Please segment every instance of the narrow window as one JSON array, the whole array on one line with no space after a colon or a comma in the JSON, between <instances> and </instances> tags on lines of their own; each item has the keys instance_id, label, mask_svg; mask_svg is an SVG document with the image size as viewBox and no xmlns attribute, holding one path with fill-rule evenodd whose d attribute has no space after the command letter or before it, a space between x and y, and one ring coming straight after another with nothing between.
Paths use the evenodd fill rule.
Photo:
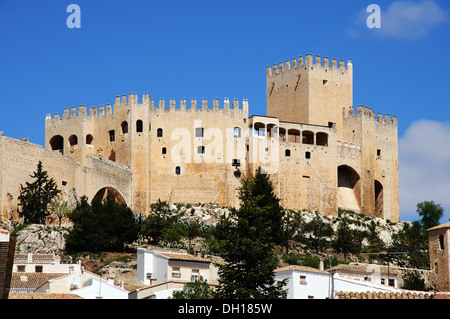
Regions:
<instances>
[{"instance_id":1,"label":"narrow window","mask_svg":"<svg viewBox=\"0 0 450 319\"><path fill-rule=\"evenodd\" d=\"M163 147L162 150L162 154L165 155L166 153L166 147Z\"/></svg>"},{"instance_id":2,"label":"narrow window","mask_svg":"<svg viewBox=\"0 0 450 319\"><path fill-rule=\"evenodd\" d=\"M182 174L181 173L181 170L180 166L176 166L175 170L175 174L178 175Z\"/></svg>"},{"instance_id":3,"label":"narrow window","mask_svg":"<svg viewBox=\"0 0 450 319\"><path fill-rule=\"evenodd\" d=\"M292 152L288 149L285 150L285 155L286 157L290 157L291 153Z\"/></svg>"},{"instance_id":4,"label":"narrow window","mask_svg":"<svg viewBox=\"0 0 450 319\"><path fill-rule=\"evenodd\" d=\"M123 134L129 133L128 132L128 123L125 121L124 120L121 124L121 129Z\"/></svg>"},{"instance_id":5,"label":"narrow window","mask_svg":"<svg viewBox=\"0 0 450 319\"><path fill-rule=\"evenodd\" d=\"M162 128L158 128L157 131L157 137L163 137L163 129Z\"/></svg>"},{"instance_id":6,"label":"narrow window","mask_svg":"<svg viewBox=\"0 0 450 319\"><path fill-rule=\"evenodd\" d=\"M143 124L142 120L137 120L136 123L136 132L143 132Z\"/></svg>"},{"instance_id":7,"label":"narrow window","mask_svg":"<svg viewBox=\"0 0 450 319\"><path fill-rule=\"evenodd\" d=\"M43 266L40 266L36 265L35 268L35 272L38 273L42 273L43 271Z\"/></svg>"},{"instance_id":8,"label":"narrow window","mask_svg":"<svg viewBox=\"0 0 450 319\"><path fill-rule=\"evenodd\" d=\"M377 149L377 158L380 158L381 156L381 149Z\"/></svg>"},{"instance_id":9,"label":"narrow window","mask_svg":"<svg viewBox=\"0 0 450 319\"><path fill-rule=\"evenodd\" d=\"M173 267L172 270L172 277L176 278L180 278L180 267Z\"/></svg>"},{"instance_id":10,"label":"narrow window","mask_svg":"<svg viewBox=\"0 0 450 319\"><path fill-rule=\"evenodd\" d=\"M235 127L234 130L234 137L239 138L241 137L241 128L237 127Z\"/></svg>"},{"instance_id":11,"label":"narrow window","mask_svg":"<svg viewBox=\"0 0 450 319\"><path fill-rule=\"evenodd\" d=\"M310 159L311 157L311 153L309 152L305 152L305 157L306 159Z\"/></svg>"},{"instance_id":12,"label":"narrow window","mask_svg":"<svg viewBox=\"0 0 450 319\"><path fill-rule=\"evenodd\" d=\"M205 146L198 146L197 151L198 154L204 154L205 152Z\"/></svg>"},{"instance_id":13,"label":"narrow window","mask_svg":"<svg viewBox=\"0 0 450 319\"><path fill-rule=\"evenodd\" d=\"M109 133L109 138L110 142L114 142L115 140L115 132L114 130L110 130Z\"/></svg>"},{"instance_id":14,"label":"narrow window","mask_svg":"<svg viewBox=\"0 0 450 319\"><path fill-rule=\"evenodd\" d=\"M444 248L444 237L441 233L439 236L439 247L442 251Z\"/></svg>"},{"instance_id":15,"label":"narrow window","mask_svg":"<svg viewBox=\"0 0 450 319\"><path fill-rule=\"evenodd\" d=\"M195 137L203 137L203 135L204 129L202 128L196 128L195 131Z\"/></svg>"},{"instance_id":16,"label":"narrow window","mask_svg":"<svg viewBox=\"0 0 450 319\"><path fill-rule=\"evenodd\" d=\"M199 279L199 269L192 269L192 272L191 281L198 281Z\"/></svg>"}]
</instances>

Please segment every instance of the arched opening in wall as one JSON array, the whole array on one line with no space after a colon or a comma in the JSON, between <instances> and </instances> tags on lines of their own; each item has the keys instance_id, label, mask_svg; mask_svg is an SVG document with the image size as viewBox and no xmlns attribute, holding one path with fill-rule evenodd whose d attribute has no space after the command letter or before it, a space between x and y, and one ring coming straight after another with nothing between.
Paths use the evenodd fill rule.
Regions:
<instances>
[{"instance_id":1,"label":"arched opening in wall","mask_svg":"<svg viewBox=\"0 0 450 319\"><path fill-rule=\"evenodd\" d=\"M383 185L377 180L375 180L374 183L374 197L375 205L374 203L375 215L378 217L383 217Z\"/></svg>"},{"instance_id":2,"label":"arched opening in wall","mask_svg":"<svg viewBox=\"0 0 450 319\"><path fill-rule=\"evenodd\" d=\"M97 200L99 200L103 202L110 198L111 199L115 200L117 203L126 205L126 203L123 197L115 188L111 187L103 187L96 193L92 200L92 201Z\"/></svg>"},{"instance_id":3,"label":"arched opening in wall","mask_svg":"<svg viewBox=\"0 0 450 319\"><path fill-rule=\"evenodd\" d=\"M163 137L163 129L162 128L158 128L157 131L157 137Z\"/></svg>"},{"instance_id":4,"label":"arched opening in wall","mask_svg":"<svg viewBox=\"0 0 450 319\"><path fill-rule=\"evenodd\" d=\"M234 127L233 132L233 136L237 138L240 138L241 136L241 128L239 127Z\"/></svg>"},{"instance_id":5,"label":"arched opening in wall","mask_svg":"<svg viewBox=\"0 0 450 319\"><path fill-rule=\"evenodd\" d=\"M111 152L108 158L110 160L115 162L116 160L116 154L115 150L111 150Z\"/></svg>"},{"instance_id":6,"label":"arched opening in wall","mask_svg":"<svg viewBox=\"0 0 450 319\"><path fill-rule=\"evenodd\" d=\"M123 134L129 133L128 132L128 125L127 121L123 121L121 124L121 130Z\"/></svg>"},{"instance_id":7,"label":"arched opening in wall","mask_svg":"<svg viewBox=\"0 0 450 319\"><path fill-rule=\"evenodd\" d=\"M288 142L291 143L300 143L300 130L294 129L289 129L288 132Z\"/></svg>"},{"instance_id":8,"label":"arched opening in wall","mask_svg":"<svg viewBox=\"0 0 450 319\"><path fill-rule=\"evenodd\" d=\"M71 135L69 138L69 142L70 146L76 146L78 143L78 139L76 135Z\"/></svg>"},{"instance_id":9,"label":"arched opening in wall","mask_svg":"<svg viewBox=\"0 0 450 319\"><path fill-rule=\"evenodd\" d=\"M267 135L268 137L272 137L276 138L278 136L277 133L278 129L278 125L271 123L269 124L267 124Z\"/></svg>"},{"instance_id":10,"label":"arched opening in wall","mask_svg":"<svg viewBox=\"0 0 450 319\"><path fill-rule=\"evenodd\" d=\"M328 146L328 135L327 133L319 132L317 133L316 134L316 145L321 146Z\"/></svg>"},{"instance_id":11,"label":"arched opening in wall","mask_svg":"<svg viewBox=\"0 0 450 319\"><path fill-rule=\"evenodd\" d=\"M253 124L253 133L252 131L253 136L266 136L266 127L264 123L260 122L256 122L254 123Z\"/></svg>"},{"instance_id":12,"label":"arched opening in wall","mask_svg":"<svg viewBox=\"0 0 450 319\"><path fill-rule=\"evenodd\" d=\"M302 134L302 144L308 144L313 145L314 143L314 133L310 131L303 131Z\"/></svg>"},{"instance_id":13,"label":"arched opening in wall","mask_svg":"<svg viewBox=\"0 0 450 319\"><path fill-rule=\"evenodd\" d=\"M292 152L288 149L286 149L285 152L285 157L290 157L291 153Z\"/></svg>"},{"instance_id":14,"label":"arched opening in wall","mask_svg":"<svg viewBox=\"0 0 450 319\"><path fill-rule=\"evenodd\" d=\"M143 132L143 124L142 120L137 120L136 123L136 132Z\"/></svg>"},{"instance_id":15,"label":"arched opening in wall","mask_svg":"<svg viewBox=\"0 0 450 319\"><path fill-rule=\"evenodd\" d=\"M354 169L349 166L345 165L340 165L337 170L338 178L338 182L337 203L339 208L353 211L358 213L361 211L360 206L360 176Z\"/></svg>"},{"instance_id":16,"label":"arched opening in wall","mask_svg":"<svg viewBox=\"0 0 450 319\"><path fill-rule=\"evenodd\" d=\"M93 142L93 135L89 134L87 135L86 136L86 143L87 145L91 145Z\"/></svg>"},{"instance_id":17,"label":"arched opening in wall","mask_svg":"<svg viewBox=\"0 0 450 319\"><path fill-rule=\"evenodd\" d=\"M64 154L64 140L62 136L60 135L56 135L52 137L49 142L51 149L54 150L61 152L61 154Z\"/></svg>"},{"instance_id":18,"label":"arched opening in wall","mask_svg":"<svg viewBox=\"0 0 450 319\"><path fill-rule=\"evenodd\" d=\"M286 142L286 130L285 128L279 127L279 132L280 142Z\"/></svg>"}]
</instances>

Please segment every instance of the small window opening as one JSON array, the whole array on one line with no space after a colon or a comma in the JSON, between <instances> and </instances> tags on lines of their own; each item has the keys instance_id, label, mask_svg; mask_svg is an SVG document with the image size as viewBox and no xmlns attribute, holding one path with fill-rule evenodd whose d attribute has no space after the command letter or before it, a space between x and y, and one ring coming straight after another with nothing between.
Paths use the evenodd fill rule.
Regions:
<instances>
[{"instance_id":1,"label":"small window opening","mask_svg":"<svg viewBox=\"0 0 450 319\"><path fill-rule=\"evenodd\" d=\"M123 134L129 133L128 132L128 123L125 121L124 120L121 124L121 129Z\"/></svg>"},{"instance_id":2,"label":"small window opening","mask_svg":"<svg viewBox=\"0 0 450 319\"><path fill-rule=\"evenodd\" d=\"M110 130L109 133L109 138L110 142L114 142L115 140L115 130Z\"/></svg>"},{"instance_id":3,"label":"small window opening","mask_svg":"<svg viewBox=\"0 0 450 319\"><path fill-rule=\"evenodd\" d=\"M78 139L76 135L71 135L69 138L69 142L71 146L74 146L78 144Z\"/></svg>"},{"instance_id":4,"label":"small window opening","mask_svg":"<svg viewBox=\"0 0 450 319\"><path fill-rule=\"evenodd\" d=\"M241 137L241 128L237 127L235 127L234 130L234 137L238 137L237 138Z\"/></svg>"},{"instance_id":5,"label":"small window opening","mask_svg":"<svg viewBox=\"0 0 450 319\"><path fill-rule=\"evenodd\" d=\"M288 149L285 150L285 155L286 157L290 157L291 153L292 152Z\"/></svg>"},{"instance_id":6,"label":"small window opening","mask_svg":"<svg viewBox=\"0 0 450 319\"><path fill-rule=\"evenodd\" d=\"M67 185L67 181L62 181L62 186L66 186Z\"/></svg>"},{"instance_id":7,"label":"small window opening","mask_svg":"<svg viewBox=\"0 0 450 319\"><path fill-rule=\"evenodd\" d=\"M309 152L305 152L305 157L306 159L310 159L311 157L311 153Z\"/></svg>"},{"instance_id":8,"label":"small window opening","mask_svg":"<svg viewBox=\"0 0 450 319\"><path fill-rule=\"evenodd\" d=\"M136 132L143 132L143 124L142 120L137 120L136 123Z\"/></svg>"},{"instance_id":9,"label":"small window opening","mask_svg":"<svg viewBox=\"0 0 450 319\"><path fill-rule=\"evenodd\" d=\"M205 146L198 146L197 151L198 154L204 154L205 152Z\"/></svg>"},{"instance_id":10,"label":"small window opening","mask_svg":"<svg viewBox=\"0 0 450 319\"><path fill-rule=\"evenodd\" d=\"M442 251L444 248L444 237L441 233L439 236L439 247Z\"/></svg>"},{"instance_id":11,"label":"small window opening","mask_svg":"<svg viewBox=\"0 0 450 319\"><path fill-rule=\"evenodd\" d=\"M163 147L162 150L162 154L165 155L166 153L166 147Z\"/></svg>"},{"instance_id":12,"label":"small window opening","mask_svg":"<svg viewBox=\"0 0 450 319\"><path fill-rule=\"evenodd\" d=\"M203 137L204 130L201 126L200 128L196 128L195 131L195 136L198 137Z\"/></svg>"},{"instance_id":13,"label":"small window opening","mask_svg":"<svg viewBox=\"0 0 450 319\"><path fill-rule=\"evenodd\" d=\"M233 159L232 162L232 166L237 167L241 166L240 165L240 160L238 159Z\"/></svg>"},{"instance_id":14,"label":"small window opening","mask_svg":"<svg viewBox=\"0 0 450 319\"><path fill-rule=\"evenodd\" d=\"M86 144L90 145L91 143L92 145L93 140L93 136L90 134L89 133L86 137Z\"/></svg>"},{"instance_id":15,"label":"small window opening","mask_svg":"<svg viewBox=\"0 0 450 319\"><path fill-rule=\"evenodd\" d=\"M329 80L323 80L323 85L326 85L328 81Z\"/></svg>"},{"instance_id":16,"label":"small window opening","mask_svg":"<svg viewBox=\"0 0 450 319\"><path fill-rule=\"evenodd\" d=\"M176 166L175 169L175 174L177 175L181 175L181 170L180 166Z\"/></svg>"},{"instance_id":17,"label":"small window opening","mask_svg":"<svg viewBox=\"0 0 450 319\"><path fill-rule=\"evenodd\" d=\"M377 157L380 158L381 156L381 149L377 149Z\"/></svg>"},{"instance_id":18,"label":"small window opening","mask_svg":"<svg viewBox=\"0 0 450 319\"><path fill-rule=\"evenodd\" d=\"M157 131L157 137L163 137L163 129L162 128L158 128Z\"/></svg>"}]
</instances>

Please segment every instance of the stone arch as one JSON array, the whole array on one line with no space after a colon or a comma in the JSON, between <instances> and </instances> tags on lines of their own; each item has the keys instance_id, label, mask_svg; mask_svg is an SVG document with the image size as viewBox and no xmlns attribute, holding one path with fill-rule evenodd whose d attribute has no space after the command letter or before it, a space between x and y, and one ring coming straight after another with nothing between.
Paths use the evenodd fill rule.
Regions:
<instances>
[{"instance_id":1,"label":"stone arch","mask_svg":"<svg viewBox=\"0 0 450 319\"><path fill-rule=\"evenodd\" d=\"M312 131L304 130L306 131L302 131L302 144L308 144L313 145L314 143L314 133Z\"/></svg>"},{"instance_id":2,"label":"stone arch","mask_svg":"<svg viewBox=\"0 0 450 319\"><path fill-rule=\"evenodd\" d=\"M344 209L351 210L357 212L361 212L360 199L360 177L358 173L351 167L347 165L340 165L337 169L338 180L337 187L338 187L337 196L338 207Z\"/></svg>"},{"instance_id":3,"label":"stone arch","mask_svg":"<svg viewBox=\"0 0 450 319\"><path fill-rule=\"evenodd\" d=\"M62 136L60 135L55 135L50 139L49 143L52 150L56 150L64 154L64 140Z\"/></svg>"},{"instance_id":4,"label":"stone arch","mask_svg":"<svg viewBox=\"0 0 450 319\"><path fill-rule=\"evenodd\" d=\"M87 134L86 137L86 144L88 145L92 144L92 143L94 139L93 135L91 134Z\"/></svg>"},{"instance_id":5,"label":"stone arch","mask_svg":"<svg viewBox=\"0 0 450 319\"><path fill-rule=\"evenodd\" d=\"M92 200L100 199L102 202L108 200L106 199L110 198L114 199L117 203L126 205L126 201L125 200L118 190L113 187L110 186L104 187L97 191Z\"/></svg>"},{"instance_id":6,"label":"stone arch","mask_svg":"<svg viewBox=\"0 0 450 319\"><path fill-rule=\"evenodd\" d=\"M328 146L328 134L323 132L317 132L316 135L316 145L321 146Z\"/></svg>"},{"instance_id":7,"label":"stone arch","mask_svg":"<svg viewBox=\"0 0 450 319\"><path fill-rule=\"evenodd\" d=\"M74 134L70 136L68 140L69 140L70 147L71 146L76 146L78 143L78 139L77 135Z\"/></svg>"},{"instance_id":8,"label":"stone arch","mask_svg":"<svg viewBox=\"0 0 450 319\"><path fill-rule=\"evenodd\" d=\"M383 186L380 181L376 180L374 182L374 203L375 215L378 217L383 217Z\"/></svg>"}]
</instances>

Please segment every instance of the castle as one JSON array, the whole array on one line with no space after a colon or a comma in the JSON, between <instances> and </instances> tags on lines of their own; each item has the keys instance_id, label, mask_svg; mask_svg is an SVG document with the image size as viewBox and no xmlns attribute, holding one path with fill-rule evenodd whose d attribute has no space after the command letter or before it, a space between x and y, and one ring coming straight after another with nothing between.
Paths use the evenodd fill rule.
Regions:
<instances>
[{"instance_id":1,"label":"castle","mask_svg":"<svg viewBox=\"0 0 450 319\"><path fill-rule=\"evenodd\" d=\"M73 190L90 198L112 196L128 205L137 213L149 213L150 204L160 199L175 202L215 202L227 206L239 206L238 189L241 176L251 176L259 166L269 175L282 206L286 208L317 210L329 215L337 215L338 209L347 209L397 222L399 218L397 119L388 115L383 116L364 106L353 107L353 79L352 63L321 58L307 54L266 68L267 116L248 115L248 101L225 98L223 102L192 99L188 102L184 97L178 105L174 99L154 101L148 93L144 93L140 102L136 93L116 97L115 103L88 108L84 105L65 109L63 114L47 115L45 121L45 150L33 145L36 150L25 160L31 173L35 168L33 157L43 159L44 167L66 190L66 194ZM16 204L17 188L10 190L20 177L10 177L10 184L0 183L0 205L3 209L3 219ZM0 164L5 167L7 153L13 159L15 150L24 142L0 137L0 148L11 147L0 153ZM17 161L9 166L18 166Z\"/></svg>"}]
</instances>

